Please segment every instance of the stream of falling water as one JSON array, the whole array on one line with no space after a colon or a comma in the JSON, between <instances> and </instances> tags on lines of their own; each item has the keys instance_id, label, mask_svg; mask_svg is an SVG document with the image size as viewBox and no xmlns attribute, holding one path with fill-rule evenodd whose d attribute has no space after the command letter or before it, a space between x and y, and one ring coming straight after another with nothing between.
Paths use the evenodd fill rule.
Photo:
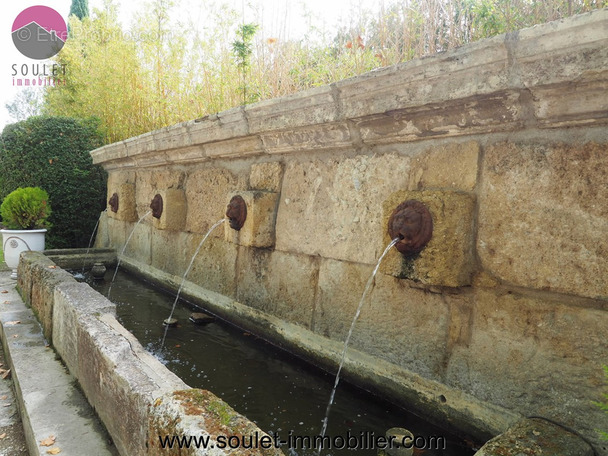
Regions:
<instances>
[{"instance_id":1,"label":"stream of falling water","mask_svg":"<svg viewBox=\"0 0 608 456\"><path fill-rule=\"evenodd\" d=\"M376 265L372 273L367 282L356 311L346 338L344 344L338 369L336 375L334 384L326 410L319 441L318 455L320 455L322 448L322 443L326 434L330 411L333 403L340 378L341 371L343 367L350 339L352 335L356 322L360 315L364 303L368 293L372 286L375 277L378 271L380 265L383 259L389 251L396 243L400 241L400 238L394 238L386 248L378 260Z\"/></svg>"},{"instance_id":2,"label":"stream of falling water","mask_svg":"<svg viewBox=\"0 0 608 456\"><path fill-rule=\"evenodd\" d=\"M170 325L168 323L172 319L175 309L177 303L186 279L193 265L195 259L203 245L211 233L227 219L221 219L212 226L207 233L203 238L199 244L193 255L187 268L182 278L182 280L175 297L169 317L165 321L165 329L163 337L161 344L161 350L164 345L168 329Z\"/></svg>"},{"instance_id":3,"label":"stream of falling water","mask_svg":"<svg viewBox=\"0 0 608 456\"><path fill-rule=\"evenodd\" d=\"M89 255L90 250L93 240L95 234L99 225L101 218L106 211L105 209L100 215L96 223L93 231L91 235L85 255L83 259L81 274L81 277L77 277L79 278L84 277L85 267L86 261Z\"/></svg>"},{"instance_id":4,"label":"stream of falling water","mask_svg":"<svg viewBox=\"0 0 608 456\"><path fill-rule=\"evenodd\" d=\"M108 292L106 297L110 300L111 292L121 261L122 257L123 256L127 246L137 227L143 219L153 212L150 210L140 218L131 231L124 245L120 255L118 258L117 264L109 287Z\"/></svg>"}]
</instances>

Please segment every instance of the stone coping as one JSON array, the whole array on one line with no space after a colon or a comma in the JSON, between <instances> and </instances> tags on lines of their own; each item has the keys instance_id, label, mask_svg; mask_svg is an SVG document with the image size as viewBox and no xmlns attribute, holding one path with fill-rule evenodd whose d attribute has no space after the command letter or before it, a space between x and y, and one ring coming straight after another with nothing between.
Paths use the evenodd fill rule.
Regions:
<instances>
[{"instance_id":1,"label":"stone coping","mask_svg":"<svg viewBox=\"0 0 608 456\"><path fill-rule=\"evenodd\" d=\"M218 445L219 436L230 437L267 436L257 426L210 392L189 387L142 347L135 337L116 320L115 305L85 283L79 283L69 274L40 252L23 252L19 265L17 289L38 319L47 338L52 339L52 346L63 362L108 431L117 450L123 456L157 455L176 454L177 446L169 453L161 444L161 439L176 437L208 438L213 447L185 449L178 454L201 455L252 455L278 456L283 453L277 448L232 448Z\"/></svg>"},{"instance_id":2,"label":"stone coping","mask_svg":"<svg viewBox=\"0 0 608 456\"><path fill-rule=\"evenodd\" d=\"M3 304L0 310L0 334L8 366L3 368L8 369L13 380L18 409L23 425L28 452L31 456L48 455L47 450L60 451L61 455L70 456L94 455L101 456L114 456L118 455L102 425L81 391L76 388L74 378L51 350L42 334L41 328L31 309L25 306L15 288L16 282L10 278L10 272L0 272L0 289L2 293ZM46 440L53 444L44 446L39 443Z\"/></svg>"},{"instance_id":3,"label":"stone coping","mask_svg":"<svg viewBox=\"0 0 608 456\"><path fill-rule=\"evenodd\" d=\"M102 147L91 152L93 162L107 169L194 163L220 158L233 158L270 154L288 154L311 150L315 151L352 149L361 150L375 145L490 132L511 131L523 128L547 128L606 124L608 120L604 96L608 73L604 66L608 53L608 8L490 38L439 54L372 71L363 75L282 97L235 108L147 133Z\"/></svg>"}]
</instances>

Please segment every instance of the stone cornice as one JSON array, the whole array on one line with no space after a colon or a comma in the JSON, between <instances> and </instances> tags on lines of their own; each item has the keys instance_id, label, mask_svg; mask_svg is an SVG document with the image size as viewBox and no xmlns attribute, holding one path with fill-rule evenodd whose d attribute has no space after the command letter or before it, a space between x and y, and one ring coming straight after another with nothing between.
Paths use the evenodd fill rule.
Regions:
<instances>
[{"instance_id":1,"label":"stone cornice","mask_svg":"<svg viewBox=\"0 0 608 456\"><path fill-rule=\"evenodd\" d=\"M203 118L178 124L105 146L91 152L94 163L101 164L107 169L195 163L217 158L235 158L254 155L295 153L305 151L357 149L364 147L434 138L518 130L525 128L549 128L608 124L608 10L604 9L477 42L436 55L377 70L329 85L229 110Z\"/></svg>"}]
</instances>

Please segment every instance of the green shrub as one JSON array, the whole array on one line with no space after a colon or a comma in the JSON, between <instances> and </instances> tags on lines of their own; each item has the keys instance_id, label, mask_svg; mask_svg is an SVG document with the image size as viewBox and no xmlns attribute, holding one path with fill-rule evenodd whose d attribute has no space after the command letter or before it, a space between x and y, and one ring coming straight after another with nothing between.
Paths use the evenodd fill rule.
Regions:
<instances>
[{"instance_id":1,"label":"green shrub","mask_svg":"<svg viewBox=\"0 0 608 456\"><path fill-rule=\"evenodd\" d=\"M100 213L105 208L106 186L105 172L98 166L93 165L89 152L102 145L102 138L98 130L98 122L94 120L81 120L64 117L48 117L40 116L6 126L0 138L0 167L2 174L0 181L0 199L19 187L42 187L48 192L49 202L53 209L49 221L54 229L47 234L47 248L86 247Z\"/></svg>"},{"instance_id":2,"label":"green shrub","mask_svg":"<svg viewBox=\"0 0 608 456\"><path fill-rule=\"evenodd\" d=\"M47 192L37 187L18 188L5 197L0 207L0 212L4 224L8 229L23 230L33 229L50 228L50 224L47 219L51 214L51 207L48 201L49 199Z\"/></svg>"}]
</instances>

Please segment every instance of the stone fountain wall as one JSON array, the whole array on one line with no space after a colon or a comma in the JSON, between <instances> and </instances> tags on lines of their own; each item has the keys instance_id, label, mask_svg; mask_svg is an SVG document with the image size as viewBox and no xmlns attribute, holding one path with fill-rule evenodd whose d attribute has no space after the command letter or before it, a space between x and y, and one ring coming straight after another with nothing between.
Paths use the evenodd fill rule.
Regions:
<instances>
[{"instance_id":1,"label":"stone fountain wall","mask_svg":"<svg viewBox=\"0 0 608 456\"><path fill-rule=\"evenodd\" d=\"M415 261L406 261L394 250L386 260L354 331L346 375L370 388L424 410L481 434L496 434L523 416L543 416L577 431L594 444L597 454L608 455L608 445L598 439L597 428L608 430L606 416L594 404L605 390L602 367L608 360L608 12L603 10L493 38L279 99L265 101L155 131L92 151L93 159L108 171L108 197L117 192L120 208L104 213L96 245L120 250L138 218L145 214L155 193L164 197L164 212L160 219L145 217L125 251L125 264L147 275L162 277L166 284L177 284L204 233L223 216L230 197L239 193L248 204L248 220L238 234L226 225L215 231L195 261L189 277L192 287L226 298L225 317L233 309L239 323L262 336L294 348L300 355L332 367L375 262L389 240L385 225L390 212L404 199L415 198L428 204L435 222L434 238Z\"/></svg>"}]
</instances>

